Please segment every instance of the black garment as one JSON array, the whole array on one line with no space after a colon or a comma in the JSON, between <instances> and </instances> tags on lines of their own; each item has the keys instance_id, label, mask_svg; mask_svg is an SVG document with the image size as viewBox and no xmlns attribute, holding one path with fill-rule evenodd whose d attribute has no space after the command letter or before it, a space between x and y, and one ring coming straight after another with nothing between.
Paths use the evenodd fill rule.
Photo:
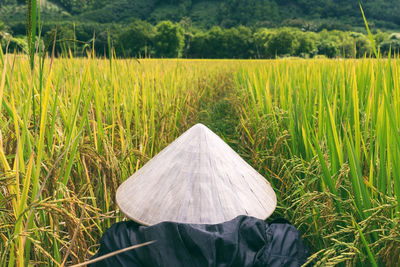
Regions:
<instances>
[{"instance_id":1,"label":"black garment","mask_svg":"<svg viewBox=\"0 0 400 267\"><path fill-rule=\"evenodd\" d=\"M169 266L173 267L186 266L217 266L221 267L234 266L282 266L295 267L300 266L306 262L309 253L297 229L285 220L274 221L270 224L256 218L245 216L240 216L230 221L214 225L172 223L174 222L164 222L150 227L142 226L132 221L116 223L105 232L100 243L100 249L94 258L104 255L113 251L153 240L158 241L150 245L122 253L91 265L91 267L106 266L116 267L121 266Z\"/></svg>"}]
</instances>

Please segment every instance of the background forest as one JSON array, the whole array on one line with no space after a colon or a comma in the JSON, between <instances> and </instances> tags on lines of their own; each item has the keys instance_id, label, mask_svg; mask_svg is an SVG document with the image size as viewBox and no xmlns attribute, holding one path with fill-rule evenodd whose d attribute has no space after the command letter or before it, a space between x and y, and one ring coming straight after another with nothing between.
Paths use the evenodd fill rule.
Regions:
<instances>
[{"instance_id":1,"label":"background forest","mask_svg":"<svg viewBox=\"0 0 400 267\"><path fill-rule=\"evenodd\" d=\"M57 53L70 50L77 56L86 54L86 49L94 45L98 54L108 54L108 40L114 46L118 57L174 57L197 58L272 58L284 56L312 57L322 55L330 58L337 57L362 57L371 53L371 44L365 33L359 2L362 4L376 42L382 53L387 54L389 50L398 51L400 47L400 35L395 33L400 29L400 5L397 0L365 0L361 1L345 0L222 0L209 1L195 0L69 0L41 0L42 37L50 43L57 27ZM9 44L9 49L17 48L23 52L27 47L25 39L26 11L25 0L0 0L0 36L3 49Z\"/></svg>"}]
</instances>

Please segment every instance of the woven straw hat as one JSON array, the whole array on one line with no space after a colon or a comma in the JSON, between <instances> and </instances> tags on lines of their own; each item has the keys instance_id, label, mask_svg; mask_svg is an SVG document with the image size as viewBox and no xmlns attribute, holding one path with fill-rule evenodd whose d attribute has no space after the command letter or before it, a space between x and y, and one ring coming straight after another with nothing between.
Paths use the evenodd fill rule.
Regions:
<instances>
[{"instance_id":1,"label":"woven straw hat","mask_svg":"<svg viewBox=\"0 0 400 267\"><path fill-rule=\"evenodd\" d=\"M248 164L220 138L204 125L198 124L188 130L163 150L123 183L119 187L116 194L116 201L121 211L129 218L143 225L152 225L164 221L187 223L215 224L228 221L240 215L247 215L261 219L265 219L270 216L276 207L276 195L267 180Z\"/></svg>"}]
</instances>

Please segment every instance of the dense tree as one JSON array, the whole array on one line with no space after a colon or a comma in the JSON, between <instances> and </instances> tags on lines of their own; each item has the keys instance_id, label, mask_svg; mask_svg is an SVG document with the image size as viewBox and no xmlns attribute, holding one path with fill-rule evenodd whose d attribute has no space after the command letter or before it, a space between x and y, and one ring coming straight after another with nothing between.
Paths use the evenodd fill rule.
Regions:
<instances>
[{"instance_id":1,"label":"dense tree","mask_svg":"<svg viewBox=\"0 0 400 267\"><path fill-rule=\"evenodd\" d=\"M155 34L154 27L150 24L144 21L138 20L130 24L128 28L121 33L118 37L117 44L118 53L127 57L144 57L152 54L152 40Z\"/></svg>"},{"instance_id":2,"label":"dense tree","mask_svg":"<svg viewBox=\"0 0 400 267\"><path fill-rule=\"evenodd\" d=\"M392 34L389 38L389 39L382 42L381 46L381 50L383 54L388 55L389 53L389 52L393 55L394 53L399 54L400 52L400 34Z\"/></svg>"},{"instance_id":3,"label":"dense tree","mask_svg":"<svg viewBox=\"0 0 400 267\"><path fill-rule=\"evenodd\" d=\"M199 32L191 36L190 43L187 53L187 57L200 58L257 58L257 49L255 43L255 39L254 35L250 29L244 26L228 29L223 29L216 26L205 33L203 32Z\"/></svg>"},{"instance_id":4,"label":"dense tree","mask_svg":"<svg viewBox=\"0 0 400 267\"><path fill-rule=\"evenodd\" d=\"M369 56L372 52L372 46L370 41L365 35L358 33L351 33L350 36L353 37L355 45L356 54L355 56L359 58L366 56Z\"/></svg>"},{"instance_id":5,"label":"dense tree","mask_svg":"<svg viewBox=\"0 0 400 267\"><path fill-rule=\"evenodd\" d=\"M18 0L0 0L0 7L6 5L11 5L19 3L16 1Z\"/></svg>"},{"instance_id":6,"label":"dense tree","mask_svg":"<svg viewBox=\"0 0 400 267\"><path fill-rule=\"evenodd\" d=\"M226 0L222 1L219 7L219 20L222 26L226 27L230 27L238 25L246 25L253 24L262 23L266 21L274 21L278 19L278 7L274 1L266 0L249 0L245 1L239 0Z\"/></svg>"},{"instance_id":7,"label":"dense tree","mask_svg":"<svg viewBox=\"0 0 400 267\"><path fill-rule=\"evenodd\" d=\"M315 33L307 33L299 32L301 33L297 33L296 37L297 41L297 45L295 53L298 56L306 57L310 57L314 56L317 52L316 41L317 37Z\"/></svg>"},{"instance_id":8,"label":"dense tree","mask_svg":"<svg viewBox=\"0 0 400 267\"><path fill-rule=\"evenodd\" d=\"M271 57L277 56L288 55L294 54L295 49L297 45L297 41L293 32L288 29L282 29L282 30L275 32L270 36L268 41L265 45L267 46L268 55Z\"/></svg>"},{"instance_id":9,"label":"dense tree","mask_svg":"<svg viewBox=\"0 0 400 267\"><path fill-rule=\"evenodd\" d=\"M206 47L204 48L207 53L207 58L223 58L224 56L224 52L226 44L224 41L224 34L223 29L217 26L213 26L207 33L206 40Z\"/></svg>"},{"instance_id":10,"label":"dense tree","mask_svg":"<svg viewBox=\"0 0 400 267\"><path fill-rule=\"evenodd\" d=\"M337 45L333 41L323 39L325 40L321 40L317 47L318 54L327 56L329 58L333 58L337 56L338 56L339 53Z\"/></svg>"},{"instance_id":11,"label":"dense tree","mask_svg":"<svg viewBox=\"0 0 400 267\"><path fill-rule=\"evenodd\" d=\"M213 26L221 26L225 28L236 27L240 25L264 27L294 26L308 30L336 29L343 30L351 30L357 27L363 27L364 22L359 7L359 1L363 5L365 13L373 29L382 28L398 29L400 25L400 6L397 0L364 0L358 1L348 0L221 0L95 0L50 0L42 2L42 11L45 18L56 10L59 14L63 13L64 19L68 19L72 16L76 19L84 21L90 20L96 22L106 23L115 22L122 23L131 22L135 19L142 19L155 24L163 20L179 21L184 17L190 17L195 25L207 30ZM4 16L3 20L7 21L15 18L22 19L25 13L22 8L4 10L4 15L0 13L0 17ZM0 7L21 4L25 4L25 0L0 0ZM55 17L57 21L61 17Z\"/></svg>"},{"instance_id":12,"label":"dense tree","mask_svg":"<svg viewBox=\"0 0 400 267\"><path fill-rule=\"evenodd\" d=\"M155 7L156 0L137 0L133 1L129 0L119 0L114 2L110 1L102 1L105 3L96 5L97 8L91 8L80 14L79 19L82 20L89 20L102 23L118 22L120 23L131 22L136 19L140 19L144 20L149 18L151 14Z\"/></svg>"},{"instance_id":13,"label":"dense tree","mask_svg":"<svg viewBox=\"0 0 400 267\"><path fill-rule=\"evenodd\" d=\"M57 3L64 7L67 10L72 13L80 13L85 10L87 9L89 0L53 0L53 2Z\"/></svg>"},{"instance_id":14,"label":"dense tree","mask_svg":"<svg viewBox=\"0 0 400 267\"><path fill-rule=\"evenodd\" d=\"M380 44L389 38L389 34L385 32L383 32L379 30L377 30L377 31L373 36L374 39L378 47L379 45L380 47Z\"/></svg>"},{"instance_id":15,"label":"dense tree","mask_svg":"<svg viewBox=\"0 0 400 267\"><path fill-rule=\"evenodd\" d=\"M184 30L179 24L175 24L169 21L163 21L156 25L156 31L154 39L154 43L155 53L157 57L163 57L172 58L181 56L182 51L184 44Z\"/></svg>"},{"instance_id":16,"label":"dense tree","mask_svg":"<svg viewBox=\"0 0 400 267\"><path fill-rule=\"evenodd\" d=\"M254 53L255 51L253 35L250 29L243 26L238 27L229 29L224 31L224 44L226 44L223 49L223 58L250 58L254 57Z\"/></svg>"},{"instance_id":17,"label":"dense tree","mask_svg":"<svg viewBox=\"0 0 400 267\"><path fill-rule=\"evenodd\" d=\"M272 31L265 28L259 28L254 34L254 45L256 50L255 53L255 57L258 58L266 58L268 55L268 49L267 45L266 45L272 33Z\"/></svg>"},{"instance_id":18,"label":"dense tree","mask_svg":"<svg viewBox=\"0 0 400 267\"><path fill-rule=\"evenodd\" d=\"M370 56L372 52L372 46L368 37L364 34L354 32L332 31L324 30L318 33L302 31L296 28L276 28L272 29L262 28L254 31L248 27L242 26L225 29L216 25L206 32L192 27L190 21L182 21L178 24L168 21L160 22L156 27L144 21L136 20L125 27L111 26L100 26L96 24L79 24L65 23L58 27L56 50L58 54L65 52L70 49L78 55L86 55L82 52L85 48L92 49L94 35L95 35L94 50L101 55L107 55L109 47L108 38L115 48L118 57L173 57L202 58L270 58L286 56L295 56L309 58L317 55L324 55L330 58L337 57L349 57L347 58ZM374 36L376 43L384 54L388 54L391 46L393 52L399 50L400 38L398 34L389 35L383 32L377 32ZM42 26L46 39L51 41L54 36L54 30L49 23Z\"/></svg>"},{"instance_id":19,"label":"dense tree","mask_svg":"<svg viewBox=\"0 0 400 267\"><path fill-rule=\"evenodd\" d=\"M198 33L189 36L187 40L188 40L186 47L185 57L198 58L205 58L207 53L206 48L206 34L202 32L198 32Z\"/></svg>"},{"instance_id":20,"label":"dense tree","mask_svg":"<svg viewBox=\"0 0 400 267\"><path fill-rule=\"evenodd\" d=\"M55 27L46 33L44 37L44 43L45 45L48 49L50 52L52 49L52 45L54 41L55 36L56 37L56 41L55 48L57 53L67 53L70 49L71 51L74 49L74 45L76 40L76 37L74 32L73 29L65 26L58 26L60 27Z\"/></svg>"}]
</instances>

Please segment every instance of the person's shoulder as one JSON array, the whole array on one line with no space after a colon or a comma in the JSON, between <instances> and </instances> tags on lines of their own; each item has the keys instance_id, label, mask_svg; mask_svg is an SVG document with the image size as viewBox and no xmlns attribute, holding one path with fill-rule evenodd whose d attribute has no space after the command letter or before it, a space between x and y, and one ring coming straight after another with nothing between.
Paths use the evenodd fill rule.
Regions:
<instances>
[{"instance_id":1,"label":"person's shoulder","mask_svg":"<svg viewBox=\"0 0 400 267\"><path fill-rule=\"evenodd\" d=\"M102 239L115 239L115 237L120 237L127 236L127 233L134 231L136 231L140 226L140 225L132 221L123 221L115 223L112 226L105 231L102 237Z\"/></svg>"},{"instance_id":2,"label":"person's shoulder","mask_svg":"<svg viewBox=\"0 0 400 267\"><path fill-rule=\"evenodd\" d=\"M283 218L280 218L273 221L268 224L266 229L269 246L268 253L269 262L268 266L281 266L280 264L287 266L300 266L306 262L309 255L309 249L303 241L302 236L298 229L287 220Z\"/></svg>"}]
</instances>

